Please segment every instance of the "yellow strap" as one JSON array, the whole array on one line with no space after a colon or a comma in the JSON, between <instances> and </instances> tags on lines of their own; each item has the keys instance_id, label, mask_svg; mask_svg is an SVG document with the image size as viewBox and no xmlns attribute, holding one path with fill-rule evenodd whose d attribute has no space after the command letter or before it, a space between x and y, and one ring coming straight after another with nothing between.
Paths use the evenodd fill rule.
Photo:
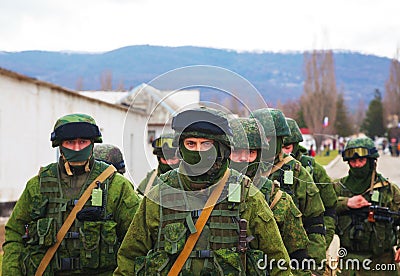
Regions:
<instances>
[{"instance_id":1,"label":"yellow strap","mask_svg":"<svg viewBox=\"0 0 400 276\"><path fill-rule=\"evenodd\" d=\"M158 173L158 169L155 169L150 178L147 184L145 189L144 194L146 196L148 192L149 192L153 185L153 183Z\"/></svg>"},{"instance_id":2,"label":"yellow strap","mask_svg":"<svg viewBox=\"0 0 400 276\"><path fill-rule=\"evenodd\" d=\"M281 169L281 167L285 164L286 164L292 160L294 159L291 155L287 156L276 164L274 166L270 172L266 175L267 177L275 172L279 169Z\"/></svg>"},{"instance_id":3,"label":"yellow strap","mask_svg":"<svg viewBox=\"0 0 400 276\"><path fill-rule=\"evenodd\" d=\"M88 187L82 195L68 216L58 232L56 236L57 241L53 246L49 248L41 261L35 274L35 276L41 276L44 272L49 263L53 257L58 248L75 219L77 214L83 207L89 198L93 189L98 185L97 182L104 182L110 175L116 171L116 168L111 164L107 169L102 172Z\"/></svg>"},{"instance_id":4,"label":"yellow strap","mask_svg":"<svg viewBox=\"0 0 400 276\"><path fill-rule=\"evenodd\" d=\"M283 193L281 190L278 190L271 204L270 205L270 206L271 211L280 199Z\"/></svg>"},{"instance_id":5,"label":"yellow strap","mask_svg":"<svg viewBox=\"0 0 400 276\"><path fill-rule=\"evenodd\" d=\"M211 194L206 203L204 208L201 213L197 221L195 226L196 228L196 232L191 234L188 238L183 249L174 263L171 269L168 274L168 276L174 276L178 275L184 265L186 261L193 249L212 211L217 201L221 194L230 173L229 168L225 173L222 179L218 182L216 187Z\"/></svg>"}]
</instances>

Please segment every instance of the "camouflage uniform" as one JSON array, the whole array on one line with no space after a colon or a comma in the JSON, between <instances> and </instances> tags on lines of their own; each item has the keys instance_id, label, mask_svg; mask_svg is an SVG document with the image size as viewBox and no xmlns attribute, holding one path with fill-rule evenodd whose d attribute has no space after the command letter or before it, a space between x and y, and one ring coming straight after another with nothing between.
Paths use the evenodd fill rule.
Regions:
<instances>
[{"instance_id":1,"label":"camouflage uniform","mask_svg":"<svg viewBox=\"0 0 400 276\"><path fill-rule=\"evenodd\" d=\"M303 138L300 130L295 120L290 118L286 118L289 127L292 135L284 137L283 142L284 146L292 144L293 148L291 155L301 162L302 166L312 175L313 179L319 190L320 195L325 207L324 219L324 223L326 230L326 248L328 248L333 238L335 232L336 222L336 210L337 198L332 181L328 175L324 167L317 162L314 158L308 155L308 150L298 144L303 141Z\"/></svg>"},{"instance_id":2,"label":"camouflage uniform","mask_svg":"<svg viewBox=\"0 0 400 276\"><path fill-rule=\"evenodd\" d=\"M125 164L121 150L116 146L108 144L95 145L93 154L95 159L106 163L111 165L111 164L116 168L119 173L123 174L126 172L125 165Z\"/></svg>"},{"instance_id":3,"label":"camouflage uniform","mask_svg":"<svg viewBox=\"0 0 400 276\"><path fill-rule=\"evenodd\" d=\"M228 176L228 180L193 250L183 266L180 275L265 275L265 270L257 267L257 262L262 261L264 254L268 254L268 259L283 260L287 266L289 258L272 213L263 196L251 183L247 177L234 170L228 169L230 148L228 138L232 133L227 120L221 113L207 108L183 111L173 118L172 127L180 135L173 143L178 145L183 159L179 167L160 176L158 183L143 200L118 253L118 266L114 275L146 275L166 275L184 246L189 235L197 231L194 224L199 216L210 193L222 176ZM212 139L213 143L211 150L195 151L188 151L182 141L187 138L203 138ZM245 234L249 239L246 255L237 251L239 245L238 224L239 219L246 219L248 223ZM291 275L290 268L284 271L273 265L271 275ZM233 199L228 191L233 184L241 192ZM193 162L193 158L201 155L211 163ZM246 268L242 256L247 257ZM196 171L198 175L189 174ZM131 271L134 266L135 272Z\"/></svg>"},{"instance_id":4,"label":"camouflage uniform","mask_svg":"<svg viewBox=\"0 0 400 276\"><path fill-rule=\"evenodd\" d=\"M325 228L323 222L323 214L325 210L317 187L313 181L312 176L301 165L299 161L290 156L283 154L282 150L283 138L290 135L290 131L283 113L279 110L271 108L257 109L249 116L258 119L264 128L265 136L271 138L270 145L269 158L273 160L273 166L271 170L267 170L262 174L271 180L280 183L280 188L287 192L293 199L303 216L303 225L308 235L310 242L308 248L308 252L311 258L314 259L318 268L326 256L325 251L326 246L325 233ZM312 270L317 274L323 274L323 270ZM269 160L264 161L267 168Z\"/></svg>"},{"instance_id":5,"label":"camouflage uniform","mask_svg":"<svg viewBox=\"0 0 400 276\"><path fill-rule=\"evenodd\" d=\"M152 142L153 150L153 154L157 156L158 164L157 169L153 169L149 171L144 179L140 183L137 190L139 194L144 195L153 187L154 187L156 182L156 178L161 174L165 173L172 169L177 168L179 164L170 165L161 163L161 158L167 160L173 158L177 158L177 148L172 145L174 137L174 133L166 133L161 135Z\"/></svg>"},{"instance_id":6,"label":"camouflage uniform","mask_svg":"<svg viewBox=\"0 0 400 276\"><path fill-rule=\"evenodd\" d=\"M71 211L75 202L97 176L110 165L103 162L95 161L92 156L93 144L102 142L101 135L95 122L90 116L83 114L73 114L62 117L57 121L51 137L53 147L60 146L61 157L58 163L53 163L41 168L38 175L29 180L24 191L15 206L6 226L5 242L3 246L4 256L2 267L2 275L34 275L37 267L48 248L56 242L56 235L64 221ZM116 253L136 210L139 205L139 198L134 192L132 184L120 174L114 173L99 185L103 195L97 205L92 207L92 201L88 200L84 207L77 216L43 275L111 275L116 266ZM77 166L71 160L71 155L65 155L61 143L65 140L75 140L79 132L79 138L92 140L92 144L74 153L79 154L85 149L89 147L90 153L81 159L82 164Z\"/></svg>"},{"instance_id":7,"label":"camouflage uniform","mask_svg":"<svg viewBox=\"0 0 400 276\"><path fill-rule=\"evenodd\" d=\"M247 165L248 170L245 173L263 193L272 210L286 248L291 259L295 259L300 264L308 257L307 248L309 241L301 219L302 214L293 201L290 195L279 189L279 185L274 184L268 178L262 177L254 178L256 174L256 169L251 169L254 162L259 168L259 157L256 160L247 164L247 162L241 162L238 165L237 162L231 161L231 168L242 170L242 164ZM234 133L233 138L233 146L234 150L242 149L251 150L257 150L257 155L261 154L262 149L268 148L268 143L266 139L262 139L263 129L257 120L253 118L239 118L230 120L230 124ZM311 275L311 270L292 270L294 275Z\"/></svg>"},{"instance_id":8,"label":"camouflage uniform","mask_svg":"<svg viewBox=\"0 0 400 276\"><path fill-rule=\"evenodd\" d=\"M376 172L376 161L379 156L373 142L370 138L356 138L348 141L342 154L344 162L366 156L367 164L360 168L356 168L350 167L349 175L335 181L335 190L338 196L338 202L337 209L338 221L336 232L340 238L341 247L347 249L347 255L343 258L343 263L350 259L357 259L362 261L368 258L373 261L369 265L370 271L363 270L360 263L360 270L356 271L342 267L342 275L398 275L397 271L374 271L376 264L382 265L395 264L393 250L393 246L398 244L399 233L396 227L399 222L395 220L394 222L377 218L375 222L369 222L368 206L358 209L352 209L347 206L349 198L357 195L361 195L374 206L388 207L392 211L400 211L400 190L397 185L388 181L380 174Z\"/></svg>"}]
</instances>

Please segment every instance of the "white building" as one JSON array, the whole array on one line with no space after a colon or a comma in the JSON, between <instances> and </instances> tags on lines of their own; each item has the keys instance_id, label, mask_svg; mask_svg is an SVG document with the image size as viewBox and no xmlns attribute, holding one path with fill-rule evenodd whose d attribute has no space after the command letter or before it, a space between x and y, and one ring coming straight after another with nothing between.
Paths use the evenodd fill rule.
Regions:
<instances>
[{"instance_id":1,"label":"white building","mask_svg":"<svg viewBox=\"0 0 400 276\"><path fill-rule=\"evenodd\" d=\"M144 111L113 104L81 95L73 91L48 83L0 68L0 202L8 202L17 200L25 187L26 182L32 177L38 173L40 167L52 162L56 162L58 158L58 148L51 148L50 134L53 130L54 124L59 117L72 113L85 113L94 117L103 135L103 142L117 145L123 150L127 171L126 176L137 184L144 177L151 166L146 160L146 153L144 148L146 144L147 130L146 125L148 116Z\"/></svg>"}]
</instances>

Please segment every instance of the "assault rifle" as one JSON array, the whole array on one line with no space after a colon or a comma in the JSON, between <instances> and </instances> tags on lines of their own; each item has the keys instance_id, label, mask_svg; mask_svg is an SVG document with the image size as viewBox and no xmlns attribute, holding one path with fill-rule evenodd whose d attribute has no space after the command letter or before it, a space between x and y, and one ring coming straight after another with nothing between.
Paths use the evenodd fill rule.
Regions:
<instances>
[{"instance_id":1,"label":"assault rifle","mask_svg":"<svg viewBox=\"0 0 400 276\"><path fill-rule=\"evenodd\" d=\"M387 207L383 207L376 205L371 205L371 206L355 209L349 209L351 210L345 212L345 214L352 216L355 220L360 222L366 219L370 222L383 222L390 223L396 225L400 225L400 211L393 211L391 210Z\"/></svg>"}]
</instances>

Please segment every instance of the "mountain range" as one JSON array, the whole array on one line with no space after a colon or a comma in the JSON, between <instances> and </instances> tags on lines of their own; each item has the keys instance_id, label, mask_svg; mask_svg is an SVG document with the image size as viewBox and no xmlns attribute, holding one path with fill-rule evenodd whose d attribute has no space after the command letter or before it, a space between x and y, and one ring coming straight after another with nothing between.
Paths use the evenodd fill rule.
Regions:
<instances>
[{"instance_id":1,"label":"mountain range","mask_svg":"<svg viewBox=\"0 0 400 276\"><path fill-rule=\"evenodd\" d=\"M122 87L130 89L142 83L148 83L161 74L177 68L193 65L208 65L221 67L233 71L248 80L262 95L267 102L273 104L299 98L303 90L304 74L304 52L296 52L279 53L271 52L238 52L229 50L189 46L179 47L170 47L143 45L125 47L101 53L61 52L40 51L0 52L0 67L44 81L52 83L69 89L76 90L79 82L80 90L101 90L101 77L107 72L112 76L113 88ZM373 98L374 90L378 89L383 93L385 84L389 74L390 59L388 58L354 52L334 51L334 59L336 80L338 91L343 91L347 104L356 105L361 98L367 103ZM208 100L209 94L205 93L200 97L204 100ZM167 87L155 87L159 89L167 89Z\"/></svg>"}]
</instances>

